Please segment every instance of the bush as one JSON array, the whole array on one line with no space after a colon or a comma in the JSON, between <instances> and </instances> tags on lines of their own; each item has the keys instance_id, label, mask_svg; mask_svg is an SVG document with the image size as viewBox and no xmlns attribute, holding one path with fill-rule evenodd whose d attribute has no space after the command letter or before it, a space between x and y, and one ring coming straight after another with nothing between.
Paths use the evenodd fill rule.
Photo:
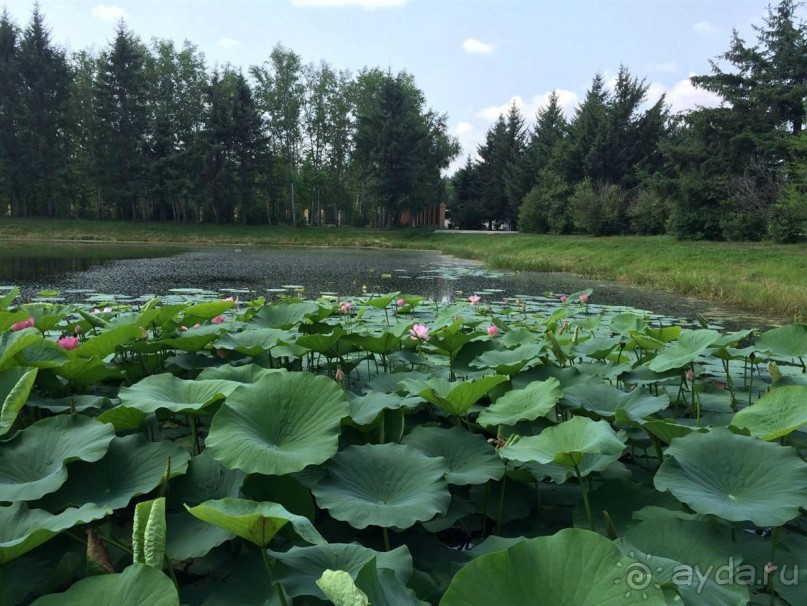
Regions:
<instances>
[{"instance_id":1,"label":"bush","mask_svg":"<svg viewBox=\"0 0 807 606\"><path fill-rule=\"evenodd\" d=\"M586 179L577 185L571 200L572 213L574 226L577 230L591 235L600 236L621 234L629 231L626 215L627 209L627 197L624 191L618 186L610 184L601 185L595 189L590 180Z\"/></svg>"},{"instance_id":2,"label":"bush","mask_svg":"<svg viewBox=\"0 0 807 606\"><path fill-rule=\"evenodd\" d=\"M637 194L627 212L632 232L642 235L660 235L666 232L669 213L666 201L654 191L642 188Z\"/></svg>"},{"instance_id":3,"label":"bush","mask_svg":"<svg viewBox=\"0 0 807 606\"><path fill-rule=\"evenodd\" d=\"M772 240L779 243L790 243L802 240L807 236L807 196L794 185L789 185L784 190L778 201L771 207L767 227L767 236Z\"/></svg>"},{"instance_id":4,"label":"bush","mask_svg":"<svg viewBox=\"0 0 807 606\"><path fill-rule=\"evenodd\" d=\"M764 218L755 213L734 210L732 211L723 213L719 221L723 236L726 240L735 241L760 241L765 233L765 222Z\"/></svg>"},{"instance_id":5,"label":"bush","mask_svg":"<svg viewBox=\"0 0 807 606\"><path fill-rule=\"evenodd\" d=\"M719 220L719 215L713 208L705 206L693 207L680 203L671 205L667 232L678 240L722 240L722 232Z\"/></svg>"},{"instance_id":6,"label":"bush","mask_svg":"<svg viewBox=\"0 0 807 606\"><path fill-rule=\"evenodd\" d=\"M524 198L519 211L519 220L520 228L524 231L535 233L549 233L560 234L569 233L571 229L571 218L568 209L568 187L564 180L556 173L546 170L541 172L538 182Z\"/></svg>"}]
</instances>

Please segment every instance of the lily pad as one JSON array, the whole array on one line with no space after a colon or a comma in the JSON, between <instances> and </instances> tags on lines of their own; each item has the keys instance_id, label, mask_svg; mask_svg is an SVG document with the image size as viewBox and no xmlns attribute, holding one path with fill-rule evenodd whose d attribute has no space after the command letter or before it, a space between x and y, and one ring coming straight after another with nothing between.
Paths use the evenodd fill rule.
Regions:
<instances>
[{"instance_id":1,"label":"lily pad","mask_svg":"<svg viewBox=\"0 0 807 606\"><path fill-rule=\"evenodd\" d=\"M807 507L807 466L794 449L752 437L737 435L725 428L715 428L706 433L694 433L675 439L665 452L666 458L654 478L656 489L663 491L667 490L698 513L715 515L730 521L750 521L761 527L780 526L799 515L799 508Z\"/></svg>"},{"instance_id":2,"label":"lily pad","mask_svg":"<svg viewBox=\"0 0 807 606\"><path fill-rule=\"evenodd\" d=\"M720 332L709 329L701 329L699 330L687 331L680 334L676 343L670 347L660 352L648 365L649 370L656 372L662 372L673 369L682 368L697 360L699 356L706 352L710 346L719 340Z\"/></svg>"},{"instance_id":3,"label":"lily pad","mask_svg":"<svg viewBox=\"0 0 807 606\"><path fill-rule=\"evenodd\" d=\"M787 357L802 357L807 356L807 324L795 324L772 329L761 334L756 341L756 347L762 350L768 351L776 355Z\"/></svg>"},{"instance_id":4,"label":"lily pad","mask_svg":"<svg viewBox=\"0 0 807 606\"><path fill-rule=\"evenodd\" d=\"M587 382L575 384L564 390L561 403L569 407L590 411L602 418L624 422L630 421L641 422L647 417L668 408L670 403L669 396L653 396L643 389L639 388L626 392L604 383Z\"/></svg>"},{"instance_id":5,"label":"lily pad","mask_svg":"<svg viewBox=\"0 0 807 606\"><path fill-rule=\"evenodd\" d=\"M136 409L148 414L160 409L164 409L177 413L199 412L212 404L225 398L242 385L234 381L218 380L185 380L168 373L162 373L145 377L133 385L121 388L119 394L121 406Z\"/></svg>"},{"instance_id":6,"label":"lily pad","mask_svg":"<svg viewBox=\"0 0 807 606\"><path fill-rule=\"evenodd\" d=\"M422 398L451 414L459 416L463 414L497 385L506 381L508 377L500 375L492 375L469 381L459 382L452 382L440 377L433 377L427 380L421 379L406 379L399 384L411 394Z\"/></svg>"},{"instance_id":7,"label":"lily pad","mask_svg":"<svg viewBox=\"0 0 807 606\"><path fill-rule=\"evenodd\" d=\"M313 487L312 491L319 507L329 510L332 517L347 522L355 528L362 529L370 525L385 527L407 528L419 521L425 521L447 510L451 497L444 477L448 468L442 459L429 457L411 447L397 444L375 445L351 446L340 452L331 460L325 477Z\"/></svg>"},{"instance_id":8,"label":"lily pad","mask_svg":"<svg viewBox=\"0 0 807 606\"><path fill-rule=\"evenodd\" d=\"M213 418L206 444L214 458L229 468L272 475L282 475L303 470L306 466L321 464L336 453L342 418L348 415L349 407L344 391L333 381L325 377L300 372L271 375L236 390Z\"/></svg>"},{"instance_id":9,"label":"lily pad","mask_svg":"<svg viewBox=\"0 0 807 606\"><path fill-rule=\"evenodd\" d=\"M522 389L515 389L506 393L479 414L477 422L484 427L494 427L500 425L515 425L522 421L532 421L547 414L553 409L561 396L560 382L555 378L551 377L544 381L536 381L532 382Z\"/></svg>"}]
</instances>

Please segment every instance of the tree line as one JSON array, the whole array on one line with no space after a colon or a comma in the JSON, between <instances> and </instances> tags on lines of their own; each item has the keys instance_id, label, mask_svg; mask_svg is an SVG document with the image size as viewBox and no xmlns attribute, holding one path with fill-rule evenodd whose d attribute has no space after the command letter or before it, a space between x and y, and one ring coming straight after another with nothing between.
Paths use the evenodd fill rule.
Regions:
<instances>
[{"instance_id":1,"label":"tree line","mask_svg":"<svg viewBox=\"0 0 807 606\"><path fill-rule=\"evenodd\" d=\"M804 129L807 94L807 26L796 17L797 2L783 0L775 7L770 7L762 25L756 26L757 43L748 45L735 31L728 51L712 62L712 73L691 78L694 84L721 97L721 105L671 115L663 97L653 104L648 103L648 85L621 67L612 88L598 74L570 120L564 116L555 93L539 111L532 129L525 128L525 120L515 105L489 129L475 159L470 158L451 178L451 219L457 227L472 228L504 224L537 233L609 235L669 233L680 239L772 240L786 242L803 239L807 230L807 140Z\"/></svg>"},{"instance_id":2,"label":"tree line","mask_svg":"<svg viewBox=\"0 0 807 606\"><path fill-rule=\"evenodd\" d=\"M37 4L26 27L20 29L4 10L0 25L0 216L112 219L259 224L340 224L397 226L404 211L415 213L445 200L446 185L441 173L459 152L458 142L447 133L446 117L429 109L411 74L365 67L355 75L324 63L305 65L298 54L278 44L265 62L246 71L229 65L208 67L203 54L189 41L178 48L172 41L156 39L146 45L121 21L110 44L99 52L83 50L70 55L53 43Z\"/></svg>"}]
</instances>

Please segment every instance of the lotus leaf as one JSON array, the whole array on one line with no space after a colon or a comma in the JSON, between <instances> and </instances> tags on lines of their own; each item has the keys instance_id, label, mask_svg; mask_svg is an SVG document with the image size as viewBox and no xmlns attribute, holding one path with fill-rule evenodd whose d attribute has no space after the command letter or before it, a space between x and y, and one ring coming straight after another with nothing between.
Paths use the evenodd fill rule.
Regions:
<instances>
[{"instance_id":1,"label":"lotus leaf","mask_svg":"<svg viewBox=\"0 0 807 606\"><path fill-rule=\"evenodd\" d=\"M619 606L630 605L665 606L665 601L661 590L652 583L652 577L648 577L649 583L641 589L633 589L628 583L629 575L636 561L620 554L618 549L612 542L598 534L580 529L565 529L552 536L521 541L505 550L488 554L472 560L457 573L441 601L439 606L487 606L494 604L549 606Z\"/></svg>"},{"instance_id":2,"label":"lotus leaf","mask_svg":"<svg viewBox=\"0 0 807 606\"><path fill-rule=\"evenodd\" d=\"M90 604L94 606L142 606L147 604L151 606L179 606L179 598L176 589L170 579L161 572L149 566L135 563L119 574L110 574L85 578L72 586L66 592L43 596L34 602L34 606L86 606Z\"/></svg>"},{"instance_id":3,"label":"lotus leaf","mask_svg":"<svg viewBox=\"0 0 807 606\"><path fill-rule=\"evenodd\" d=\"M549 427L536 436L525 437L510 445L506 445L500 449L499 453L502 458L524 462L535 461L542 464L556 463L572 468L577 467L582 476L593 471L602 471L621 456L625 446L624 441L605 421L594 421L586 417L577 416L556 426Z\"/></svg>"},{"instance_id":4,"label":"lotus leaf","mask_svg":"<svg viewBox=\"0 0 807 606\"><path fill-rule=\"evenodd\" d=\"M16 367L0 371L0 436L4 435L13 425L21 408L25 405L38 372L36 368Z\"/></svg>"},{"instance_id":5,"label":"lotus leaf","mask_svg":"<svg viewBox=\"0 0 807 606\"><path fill-rule=\"evenodd\" d=\"M599 417L622 422L630 421L641 422L647 417L667 408L670 403L668 396L653 396L641 388L636 388L630 392L626 392L604 383L587 382L574 385L564 390L561 403L571 408L586 410L594 413Z\"/></svg>"},{"instance_id":6,"label":"lotus leaf","mask_svg":"<svg viewBox=\"0 0 807 606\"><path fill-rule=\"evenodd\" d=\"M375 559L379 571L388 569L405 584L412 574L412 558L407 548L402 546L387 552L378 552L358 544L347 544L331 543L304 547L293 547L285 552L268 551L276 561L277 580L291 597L307 596L325 597L316 583L325 570L343 570L355 579L362 569L370 560Z\"/></svg>"},{"instance_id":7,"label":"lotus leaf","mask_svg":"<svg viewBox=\"0 0 807 606\"><path fill-rule=\"evenodd\" d=\"M671 369L682 368L695 361L703 354L720 338L720 333L710 328L690 331L682 332L674 345L662 351L648 364L648 368L652 371L660 373Z\"/></svg>"},{"instance_id":8,"label":"lotus leaf","mask_svg":"<svg viewBox=\"0 0 807 606\"><path fill-rule=\"evenodd\" d=\"M773 440L788 435L798 429L807 425L807 387L801 386L789 386L773 389L750 406L738 412L732 420L731 424L739 428L744 428L749 430L753 436L757 436L767 441Z\"/></svg>"},{"instance_id":9,"label":"lotus leaf","mask_svg":"<svg viewBox=\"0 0 807 606\"><path fill-rule=\"evenodd\" d=\"M384 410L411 409L416 407L424 401L420 397L400 396L396 393L386 393L373 390L360 397L352 393L347 393L350 406L350 416L358 425L366 425L372 423Z\"/></svg>"},{"instance_id":10,"label":"lotus leaf","mask_svg":"<svg viewBox=\"0 0 807 606\"><path fill-rule=\"evenodd\" d=\"M68 477L66 464L72 461L97 461L104 456L114 437L114 428L110 425L96 421L88 417L75 415L59 415L38 421L8 441L0 444L0 501L34 500L59 489Z\"/></svg>"},{"instance_id":11,"label":"lotus leaf","mask_svg":"<svg viewBox=\"0 0 807 606\"><path fill-rule=\"evenodd\" d=\"M768 351L776 355L792 358L807 356L807 324L793 324L772 329L761 334L756 341L756 347L761 350Z\"/></svg>"},{"instance_id":12,"label":"lotus leaf","mask_svg":"<svg viewBox=\"0 0 807 606\"><path fill-rule=\"evenodd\" d=\"M0 567L40 545L59 533L76 525L93 521L105 517L112 510L91 504L86 504L79 508L69 508L56 515L40 509L29 509L24 502L16 502L9 506L0 507Z\"/></svg>"},{"instance_id":13,"label":"lotus leaf","mask_svg":"<svg viewBox=\"0 0 807 606\"><path fill-rule=\"evenodd\" d=\"M489 351L484 353L471 362L471 366L490 369L500 374L513 375L528 367L533 365L544 350L542 345L538 344L523 344L511 350Z\"/></svg>"},{"instance_id":14,"label":"lotus leaf","mask_svg":"<svg viewBox=\"0 0 807 606\"><path fill-rule=\"evenodd\" d=\"M544 416L553 410L561 395L560 383L556 378L551 377L544 381L536 381L529 383L524 389L514 389L506 393L479 414L477 422L484 427L492 427L500 425L515 425L522 421L531 421Z\"/></svg>"},{"instance_id":15,"label":"lotus leaf","mask_svg":"<svg viewBox=\"0 0 807 606\"><path fill-rule=\"evenodd\" d=\"M348 573L344 571L335 571L328 569L322 575L316 582L317 585L329 601L336 606L369 606L370 602L366 594L357 587Z\"/></svg>"},{"instance_id":16,"label":"lotus leaf","mask_svg":"<svg viewBox=\"0 0 807 606\"><path fill-rule=\"evenodd\" d=\"M121 388L119 392L121 407L136 409L148 414L162 408L177 413L197 413L214 403L225 398L242 385L234 381L218 380L183 380L169 373L163 373L145 377L133 385Z\"/></svg>"},{"instance_id":17,"label":"lotus leaf","mask_svg":"<svg viewBox=\"0 0 807 606\"><path fill-rule=\"evenodd\" d=\"M167 441L149 442L141 435L116 437L109 445L109 449L101 460L93 463L81 462L72 463L69 467L69 478L59 490L45 498L44 502L50 509L73 504L94 503L114 509L125 507L133 497L150 492L159 485L170 460L170 472L172 477L186 473L190 455L178 445Z\"/></svg>"},{"instance_id":18,"label":"lotus leaf","mask_svg":"<svg viewBox=\"0 0 807 606\"><path fill-rule=\"evenodd\" d=\"M307 542L317 544L326 542L307 518L290 513L280 504L268 502L256 502L244 499L232 498L225 498L216 500L210 500L193 507L186 506L187 511L201 520L219 527L261 547L266 547L278 532L289 523L298 535Z\"/></svg>"},{"instance_id":19,"label":"lotus leaf","mask_svg":"<svg viewBox=\"0 0 807 606\"><path fill-rule=\"evenodd\" d=\"M462 415L472 406L497 385L506 381L508 377L500 375L492 375L469 381L452 383L442 377L434 377L427 380L419 379L406 379L399 384L411 394L422 398L453 415Z\"/></svg>"},{"instance_id":20,"label":"lotus leaf","mask_svg":"<svg viewBox=\"0 0 807 606\"><path fill-rule=\"evenodd\" d=\"M302 470L307 466L323 463L336 453L342 418L348 415L349 407L343 391L335 382L325 377L302 373L281 373L264 377L252 384L243 386L234 392L213 418L206 443L213 457L229 468L272 475L282 475Z\"/></svg>"},{"instance_id":21,"label":"lotus leaf","mask_svg":"<svg viewBox=\"0 0 807 606\"><path fill-rule=\"evenodd\" d=\"M616 542L622 553L638 560L641 564L633 569L639 572L653 571L653 584L675 587L683 599L684 604L718 606L731 606L749 603L748 587L734 577L743 560L737 549L725 532L718 524L702 521L684 520L672 518L657 518L645 521L631 528Z\"/></svg>"},{"instance_id":22,"label":"lotus leaf","mask_svg":"<svg viewBox=\"0 0 807 606\"><path fill-rule=\"evenodd\" d=\"M440 458L429 457L408 446L396 444L350 446L333 457L328 466L327 475L312 488L317 504L324 509L328 509L332 517L347 522L355 528L362 529L370 525L385 527L407 528L419 521L425 521L447 510L451 497L444 477L447 471L446 463Z\"/></svg>"},{"instance_id":23,"label":"lotus leaf","mask_svg":"<svg viewBox=\"0 0 807 606\"><path fill-rule=\"evenodd\" d=\"M403 438L402 443L412 447L431 457L443 457L448 467L446 478L448 483L457 485L482 484L492 479L499 480L504 474L506 468L491 446L481 434L473 434L457 426L448 429L421 426L415 428Z\"/></svg>"},{"instance_id":24,"label":"lotus leaf","mask_svg":"<svg viewBox=\"0 0 807 606\"><path fill-rule=\"evenodd\" d=\"M752 437L737 435L725 428L717 428L705 433L693 433L674 440L665 452L665 459L654 479L655 487L662 492L667 490L698 513L715 515L730 521L750 521L762 527L779 526L798 516L800 507L807 507L807 466L794 449Z\"/></svg>"}]
</instances>

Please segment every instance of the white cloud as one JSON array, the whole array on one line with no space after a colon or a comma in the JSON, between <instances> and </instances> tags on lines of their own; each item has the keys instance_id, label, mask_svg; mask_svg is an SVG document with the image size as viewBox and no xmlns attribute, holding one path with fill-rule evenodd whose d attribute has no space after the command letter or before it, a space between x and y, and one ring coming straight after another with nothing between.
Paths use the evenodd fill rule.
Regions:
<instances>
[{"instance_id":1,"label":"white cloud","mask_svg":"<svg viewBox=\"0 0 807 606\"><path fill-rule=\"evenodd\" d=\"M395 8L400 8L405 6L408 0L292 0L292 6L303 8L314 7L336 8L351 7L357 7L370 10L374 9Z\"/></svg>"},{"instance_id":2,"label":"white cloud","mask_svg":"<svg viewBox=\"0 0 807 606\"><path fill-rule=\"evenodd\" d=\"M466 135L473 132L475 128L472 123L462 121L457 124L454 130L454 134L459 137Z\"/></svg>"},{"instance_id":3,"label":"white cloud","mask_svg":"<svg viewBox=\"0 0 807 606\"><path fill-rule=\"evenodd\" d=\"M216 43L217 46L223 48L231 48L236 47L242 45L239 41L229 37L220 38Z\"/></svg>"},{"instance_id":4,"label":"white cloud","mask_svg":"<svg viewBox=\"0 0 807 606\"><path fill-rule=\"evenodd\" d=\"M694 109L699 106L708 107L716 107L720 105L722 101L721 97L714 93L693 85L688 77L676 83L667 93L666 101L670 106L673 113Z\"/></svg>"},{"instance_id":5,"label":"white cloud","mask_svg":"<svg viewBox=\"0 0 807 606\"><path fill-rule=\"evenodd\" d=\"M100 4L93 7L90 11L92 16L108 22L115 23L121 20L121 19L128 20L129 16L123 8L112 5Z\"/></svg>"},{"instance_id":6,"label":"white cloud","mask_svg":"<svg viewBox=\"0 0 807 606\"><path fill-rule=\"evenodd\" d=\"M695 24L693 28L696 32L707 34L713 33L717 31L717 29L714 25L706 21L702 21Z\"/></svg>"},{"instance_id":7,"label":"white cloud","mask_svg":"<svg viewBox=\"0 0 807 606\"><path fill-rule=\"evenodd\" d=\"M462 43L462 47L465 52L469 54L490 54L495 50L495 46L491 44L485 43L473 38L468 38Z\"/></svg>"},{"instance_id":8,"label":"white cloud","mask_svg":"<svg viewBox=\"0 0 807 606\"><path fill-rule=\"evenodd\" d=\"M498 106L489 106L477 111L476 116L485 120L489 123L496 121L500 115L506 114L514 102L528 123L532 123L539 110L547 106L552 91L548 91L541 94L533 96L531 100L526 101L520 96L511 97L506 103ZM580 101L579 96L573 91L558 88L555 92L558 96L558 103L567 118L572 116Z\"/></svg>"},{"instance_id":9,"label":"white cloud","mask_svg":"<svg viewBox=\"0 0 807 606\"><path fill-rule=\"evenodd\" d=\"M650 71L663 72L670 72L675 71L678 67L676 63L671 61L672 62L657 63L650 66Z\"/></svg>"}]
</instances>

